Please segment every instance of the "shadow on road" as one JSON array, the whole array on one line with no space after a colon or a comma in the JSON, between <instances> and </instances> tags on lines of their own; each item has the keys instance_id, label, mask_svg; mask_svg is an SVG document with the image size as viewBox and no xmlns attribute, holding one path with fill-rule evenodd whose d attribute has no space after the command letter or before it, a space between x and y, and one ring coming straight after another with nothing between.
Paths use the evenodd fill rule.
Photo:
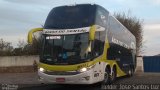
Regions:
<instances>
[{"instance_id":1,"label":"shadow on road","mask_svg":"<svg viewBox=\"0 0 160 90\"><path fill-rule=\"evenodd\" d=\"M102 90L102 88L103 88L101 84L99 83L100 84L86 85L64 85L50 84L46 84L32 85L21 85L19 89L17 90ZM118 78L117 79L113 84L115 85L122 84L131 84L132 82L133 79L134 81L135 76L131 77L126 76ZM109 89L104 89L107 90Z\"/></svg>"},{"instance_id":2,"label":"shadow on road","mask_svg":"<svg viewBox=\"0 0 160 90\"><path fill-rule=\"evenodd\" d=\"M17 90L101 90L101 85L100 84L88 85L64 85L50 84L43 84L39 85L29 85L31 86L27 85L23 85Z\"/></svg>"}]
</instances>

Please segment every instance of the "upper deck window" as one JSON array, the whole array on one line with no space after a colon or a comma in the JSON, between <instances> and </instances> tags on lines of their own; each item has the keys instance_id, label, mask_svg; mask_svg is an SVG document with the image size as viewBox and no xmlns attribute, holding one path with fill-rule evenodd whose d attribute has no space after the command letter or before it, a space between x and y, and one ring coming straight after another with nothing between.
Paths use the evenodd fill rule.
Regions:
<instances>
[{"instance_id":1,"label":"upper deck window","mask_svg":"<svg viewBox=\"0 0 160 90\"><path fill-rule=\"evenodd\" d=\"M95 14L96 10L94 5L78 5L76 6L65 6L59 7L52 9L48 16L44 26L45 29L60 29L75 28L87 27L94 24L94 22Z\"/></svg>"}]
</instances>

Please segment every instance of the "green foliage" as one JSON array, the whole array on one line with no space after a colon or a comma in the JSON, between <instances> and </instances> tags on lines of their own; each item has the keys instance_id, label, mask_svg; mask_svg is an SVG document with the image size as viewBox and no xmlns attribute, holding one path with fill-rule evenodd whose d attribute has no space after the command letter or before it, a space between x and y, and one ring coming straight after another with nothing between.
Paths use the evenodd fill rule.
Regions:
<instances>
[{"instance_id":1,"label":"green foliage","mask_svg":"<svg viewBox=\"0 0 160 90\"><path fill-rule=\"evenodd\" d=\"M15 56L30 55L39 55L40 53L40 42L39 41L41 40L36 41L35 39L33 42L33 44L29 45L31 44L27 44L23 41L19 41L17 45L19 47L14 48L12 47L10 42L7 42L2 39L0 39L0 56Z\"/></svg>"},{"instance_id":2,"label":"green foliage","mask_svg":"<svg viewBox=\"0 0 160 90\"><path fill-rule=\"evenodd\" d=\"M25 42L22 43L22 41L19 41L18 46L18 48L15 48L13 51L13 52L15 56L26 55L39 55L40 53L40 43L38 39L38 41L34 39L32 44L25 44Z\"/></svg>"},{"instance_id":3,"label":"green foliage","mask_svg":"<svg viewBox=\"0 0 160 90\"><path fill-rule=\"evenodd\" d=\"M2 39L0 39L0 56L3 56L12 55L13 47L13 45L12 47L10 42L7 42Z\"/></svg>"}]
</instances>

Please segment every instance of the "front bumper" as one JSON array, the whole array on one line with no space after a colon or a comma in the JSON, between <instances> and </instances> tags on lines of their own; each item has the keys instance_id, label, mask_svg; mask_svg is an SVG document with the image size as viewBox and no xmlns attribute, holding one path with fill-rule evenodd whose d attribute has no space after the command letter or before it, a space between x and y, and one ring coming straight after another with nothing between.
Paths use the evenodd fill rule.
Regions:
<instances>
[{"instance_id":1,"label":"front bumper","mask_svg":"<svg viewBox=\"0 0 160 90\"><path fill-rule=\"evenodd\" d=\"M97 82L99 82L94 79L95 78L93 72L92 68L91 70L86 71L75 75L49 75L40 71L38 71L38 74L42 81L49 82L49 83L62 84L92 84ZM66 80L63 82L57 82L56 79L58 78L63 78Z\"/></svg>"}]
</instances>

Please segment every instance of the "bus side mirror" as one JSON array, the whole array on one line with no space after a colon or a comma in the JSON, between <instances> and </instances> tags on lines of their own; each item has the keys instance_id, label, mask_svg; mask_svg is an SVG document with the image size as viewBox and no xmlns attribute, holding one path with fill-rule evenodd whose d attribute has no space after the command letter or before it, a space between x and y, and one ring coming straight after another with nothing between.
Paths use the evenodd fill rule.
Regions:
<instances>
[{"instance_id":1,"label":"bus side mirror","mask_svg":"<svg viewBox=\"0 0 160 90\"><path fill-rule=\"evenodd\" d=\"M39 31L43 31L43 28L33 28L35 29L31 29L28 34L28 43L31 44L33 43L33 35L34 33Z\"/></svg>"},{"instance_id":2,"label":"bus side mirror","mask_svg":"<svg viewBox=\"0 0 160 90\"><path fill-rule=\"evenodd\" d=\"M92 26L91 27L89 33L89 40L93 41L95 38L96 26L94 25Z\"/></svg>"}]
</instances>

